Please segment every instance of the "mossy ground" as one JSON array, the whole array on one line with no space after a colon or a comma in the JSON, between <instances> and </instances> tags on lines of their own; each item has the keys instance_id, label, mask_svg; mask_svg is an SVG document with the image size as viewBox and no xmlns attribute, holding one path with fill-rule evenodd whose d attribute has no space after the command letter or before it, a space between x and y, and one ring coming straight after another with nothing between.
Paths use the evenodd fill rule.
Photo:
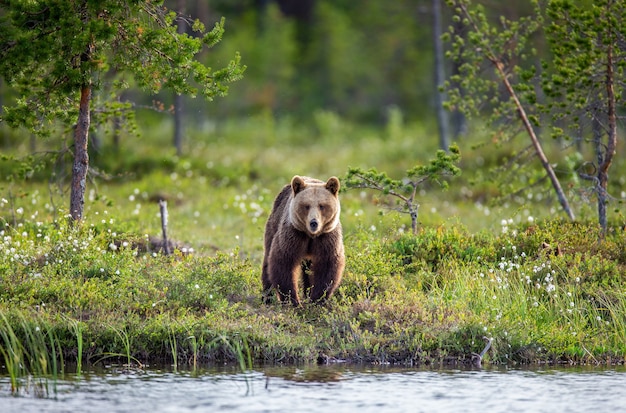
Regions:
<instances>
[{"instance_id":1,"label":"mossy ground","mask_svg":"<svg viewBox=\"0 0 626 413\"><path fill-rule=\"evenodd\" d=\"M448 191L425 187L420 197L421 209L419 234L409 234L410 218L380 208L383 200L370 193L352 191L341 193L347 263L342 286L326 307L308 303L301 308L261 304L260 269L263 229L274 196L295 173L323 178L344 175L349 166L375 167L399 178L405 170L434 156L435 146L418 144L428 133L416 126L394 131L356 130L336 119L315 132L258 119L235 127L224 125L206 138L196 131L184 158L173 157L164 137L147 135L116 150L107 148L92 157L95 166L109 175L90 182L83 225L71 227L63 216L67 194L48 179L53 167L33 173L28 181L7 181L2 185L0 264L0 330L22 337L34 331L47 335L67 360L97 361L114 354L139 360L185 363L235 360L243 354L258 363L312 362L320 357L358 362L419 364L444 362L467 363L484 348L486 337L494 340L483 362L511 364L549 362L594 363L623 363L626 353L626 240L620 203L612 210L610 231L602 241L591 207L577 198L578 223L565 222L541 192L514 198L499 207L488 202L499 189L480 175L477 165L498 156L498 148L478 153L469 149L471 142L461 143L463 177L453 180ZM171 257L158 253L148 240L161 234L156 197L168 199L170 237L179 242L179 247ZM623 162L616 165L615 181L625 176Z\"/></svg>"}]
</instances>

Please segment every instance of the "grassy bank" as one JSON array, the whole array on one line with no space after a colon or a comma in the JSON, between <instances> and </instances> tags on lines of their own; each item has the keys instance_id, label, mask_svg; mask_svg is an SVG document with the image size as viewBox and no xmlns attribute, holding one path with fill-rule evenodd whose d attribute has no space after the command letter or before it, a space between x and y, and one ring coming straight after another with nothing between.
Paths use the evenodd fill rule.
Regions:
<instances>
[{"instance_id":1,"label":"grassy bank","mask_svg":"<svg viewBox=\"0 0 626 413\"><path fill-rule=\"evenodd\" d=\"M136 251L138 241L109 223L81 230L45 225L22 226L20 233L4 230L3 250L12 253L2 261L1 311L3 331L11 327L24 353L32 351L25 337L41 335L43 344L72 362L78 358L93 362L115 355L135 360L192 363L236 360L239 347L256 362L314 362L319 355L358 362L399 363L467 362L484 347L483 336L495 339L484 360L499 363L571 362L578 363L622 363L626 354L626 304L624 290L626 267L626 242L623 234L614 234L599 245L595 226L553 222L509 227L507 234L470 234L457 228L437 227L422 230L419 235L376 235L365 229L351 233L346 240L348 262L342 287L327 308L310 305L297 309L277 305L263 306L260 301L259 263L234 253L219 253L214 256L177 255L170 257ZM5 331L3 348L15 346Z\"/></svg>"},{"instance_id":2,"label":"grassy bank","mask_svg":"<svg viewBox=\"0 0 626 413\"><path fill-rule=\"evenodd\" d=\"M379 213L380 205L372 194L353 191L341 194L347 263L342 286L327 307L308 305L297 309L260 303L260 267L263 229L274 195L295 173L323 177L346 174L348 166L375 167L396 176L417 163L433 157L435 148L415 148L416 137L428 135L419 128L377 132L355 131L337 121L302 139L295 126L263 125L265 121L231 130L226 124L205 141L197 137L191 156L181 159L163 154L164 138L93 157L108 177L91 184L84 225L71 229L63 218L64 194L35 170L32 179L3 185L0 255L0 340L5 368L49 372L55 362L117 360L135 362L199 363L240 360L263 363L289 363L339 359L353 362L418 364L435 363L467 363L485 347L485 337L494 339L483 363L623 363L626 356L626 238L618 214L605 240L601 243L590 205L580 204L576 212L583 218L577 223L562 222L539 193L496 206L487 201L498 189L486 180L473 184L479 173L475 166L497 156L498 148L479 155L462 146L464 175L445 192L427 187L421 195L420 233L409 235L410 219L394 213ZM161 234L155 198L168 198L171 236L180 248L170 257L158 253L150 239Z\"/></svg>"}]
</instances>

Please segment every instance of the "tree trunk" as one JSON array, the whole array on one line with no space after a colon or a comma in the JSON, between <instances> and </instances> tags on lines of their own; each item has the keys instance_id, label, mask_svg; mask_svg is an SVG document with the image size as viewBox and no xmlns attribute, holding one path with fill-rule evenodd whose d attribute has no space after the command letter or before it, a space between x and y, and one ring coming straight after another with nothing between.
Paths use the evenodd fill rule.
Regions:
<instances>
[{"instance_id":1,"label":"tree trunk","mask_svg":"<svg viewBox=\"0 0 626 413\"><path fill-rule=\"evenodd\" d=\"M181 94L175 92L174 101L174 133L173 142L177 156L182 156L183 130L183 98ZM177 33L185 33L185 21L180 15L177 22ZM179 15L184 14L186 2L185 0L177 0L177 6Z\"/></svg>"},{"instance_id":2,"label":"tree trunk","mask_svg":"<svg viewBox=\"0 0 626 413\"><path fill-rule=\"evenodd\" d=\"M74 160L72 172L72 177L70 203L70 215L73 221L77 222L82 219L84 206L84 198L86 187L86 180L89 166L88 143L88 135L90 124L90 114L91 82L81 87L81 92L78 119L74 135Z\"/></svg>"},{"instance_id":3,"label":"tree trunk","mask_svg":"<svg viewBox=\"0 0 626 413\"><path fill-rule=\"evenodd\" d=\"M432 0L433 24L433 35L435 56L434 63L435 83L436 109L438 125L439 139L439 145L441 149L447 151L449 146L448 131L448 120L443 105L444 99L444 92L439 89L444 85L445 75L443 53L441 17L441 9L440 0Z\"/></svg>"},{"instance_id":4,"label":"tree trunk","mask_svg":"<svg viewBox=\"0 0 626 413\"><path fill-rule=\"evenodd\" d=\"M183 97L179 94L175 94L174 101L174 144L176 151L177 156L181 156L183 152L182 148L183 142Z\"/></svg>"},{"instance_id":5,"label":"tree trunk","mask_svg":"<svg viewBox=\"0 0 626 413\"><path fill-rule=\"evenodd\" d=\"M541 144L525 111L523 106L519 100L515 91L509 81L507 75L504 70L502 62L497 60L492 60L509 95L513 100L519 116L527 133L530 138L534 148L535 152L548 176L556 193L560 203L570 220L574 221L575 218L557 176L547 158L544 152Z\"/></svg>"},{"instance_id":6,"label":"tree trunk","mask_svg":"<svg viewBox=\"0 0 626 413\"><path fill-rule=\"evenodd\" d=\"M606 226L606 185L608 181L608 177L606 173L603 173L601 166L604 162L605 157L604 152L602 138L604 133L600 118L602 115L600 108L602 104L598 103L596 108L592 112L591 124L593 144L598 167L595 170L595 176L591 176L587 177L594 182L594 187L597 198L597 205L598 219L602 230L602 234L604 234Z\"/></svg>"},{"instance_id":7,"label":"tree trunk","mask_svg":"<svg viewBox=\"0 0 626 413\"><path fill-rule=\"evenodd\" d=\"M608 141L605 149L601 144L596 144L596 154L598 158L597 189L599 222L601 227L603 237L606 233L608 224L606 212L608 177L608 172L614 156L616 152L617 140L617 127L616 100L614 88L613 51L611 42L609 42L607 48L607 55L605 81L607 105L607 118L608 122L607 127Z\"/></svg>"}]
</instances>

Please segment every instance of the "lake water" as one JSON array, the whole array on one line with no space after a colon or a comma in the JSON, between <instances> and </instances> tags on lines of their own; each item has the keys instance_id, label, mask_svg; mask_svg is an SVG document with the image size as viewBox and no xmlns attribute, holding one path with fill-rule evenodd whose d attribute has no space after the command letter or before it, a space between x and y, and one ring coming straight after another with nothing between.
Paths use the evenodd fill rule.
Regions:
<instances>
[{"instance_id":1,"label":"lake water","mask_svg":"<svg viewBox=\"0 0 626 413\"><path fill-rule=\"evenodd\" d=\"M69 376L56 382L56 392L52 392L52 382L48 382L50 391L47 397L36 397L33 391L22 391L19 396L11 396L9 377L0 376L0 412L104 412L324 412L487 412L609 412L626 411L626 370L622 368L604 369L569 369L511 370L490 368L470 370L405 369L345 366L307 366L299 367L265 368L244 373L231 369L176 372L149 369L142 372L125 373L113 371L88 372L77 376Z\"/></svg>"}]
</instances>

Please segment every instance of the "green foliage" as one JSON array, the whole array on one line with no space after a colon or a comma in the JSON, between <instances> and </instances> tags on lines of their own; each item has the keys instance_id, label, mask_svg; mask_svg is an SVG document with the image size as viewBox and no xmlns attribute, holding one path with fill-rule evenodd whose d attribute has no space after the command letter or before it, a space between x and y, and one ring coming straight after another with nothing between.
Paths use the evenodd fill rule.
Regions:
<instances>
[{"instance_id":1,"label":"green foliage","mask_svg":"<svg viewBox=\"0 0 626 413\"><path fill-rule=\"evenodd\" d=\"M605 84L596 80L598 74L603 72L602 63L606 64L608 48L612 48L615 67L621 73L625 63L624 51L619 45L623 36L620 32L621 23L626 17L626 9L621 2L598 1L589 6L578 5L570 1L550 1L547 6L546 13L549 19L546 31L553 55L551 62L542 62L547 69L542 82L543 92L555 100L548 102L548 107L556 109L553 114L559 118L584 115L581 111L588 108L591 103L606 101ZM618 76L617 81L621 83L622 76ZM558 105L565 109L556 111Z\"/></svg>"},{"instance_id":2,"label":"green foliage","mask_svg":"<svg viewBox=\"0 0 626 413\"><path fill-rule=\"evenodd\" d=\"M619 91L625 87L622 74L626 63L626 54L621 45L624 39L621 28L626 17L626 8L621 2L599 1L587 6L579 5L570 1L549 1L546 8L547 22L546 35L553 56L551 62L541 62L545 70L542 75L542 91L551 98L545 105L545 110L556 120L571 119L583 128L588 127L589 121L584 120L606 115L609 97L607 87L612 87ZM555 128L555 136L568 138L572 131ZM615 79L607 78L609 69L616 74ZM612 84L606 85L607 80Z\"/></svg>"},{"instance_id":3,"label":"green foliage","mask_svg":"<svg viewBox=\"0 0 626 413\"><path fill-rule=\"evenodd\" d=\"M516 107L510 95L501 93L501 83L495 71L494 61L498 60L505 70L514 80L515 90L522 93L532 89L532 84L515 80L527 76L532 67L528 62L534 56L536 51L529 43L532 37L541 26L542 22L541 16L533 15L521 17L517 20L512 20L501 15L497 23L488 19L485 7L468 0L450 0L446 3L454 11L453 21L463 29L452 26L443 38L450 43L451 48L445 55L457 64L459 73L452 76L446 83L448 95L448 108L460 111L469 116L486 115L490 125L496 125L504 121L509 122L517 116ZM506 122L499 130L502 134L497 135L497 139L506 141L512 138L516 133L504 133L509 126Z\"/></svg>"},{"instance_id":4,"label":"green foliage","mask_svg":"<svg viewBox=\"0 0 626 413\"><path fill-rule=\"evenodd\" d=\"M352 241L354 247L346 251L347 257L346 275L341 288L340 293L346 302L358 302L362 300L370 300L377 296L386 295L401 294L405 285L399 277L389 277L384 274L401 274L403 270L403 262L399 257L382 248L381 243L364 234L358 234L362 236Z\"/></svg>"},{"instance_id":5,"label":"green foliage","mask_svg":"<svg viewBox=\"0 0 626 413\"><path fill-rule=\"evenodd\" d=\"M86 1L77 3L60 0L27 2L3 2L0 20L0 74L17 93L19 99L7 105L1 118L12 126L24 126L36 134L49 135L56 119L69 126L77 121L77 92L84 85L93 83L97 90L106 82L106 73L130 74L141 88L155 93L163 88L194 96L199 93L209 99L227 93L227 84L241 78L244 69L238 55L225 67L215 71L196 60L204 45L213 46L222 38L224 21L218 22L208 34L199 22L190 23L197 37L176 33L175 20L184 18L166 10L158 3L148 2ZM118 103L99 113L101 120L104 113L115 114L129 106ZM125 82L118 82L117 86L124 86Z\"/></svg>"},{"instance_id":6,"label":"green foliage","mask_svg":"<svg viewBox=\"0 0 626 413\"><path fill-rule=\"evenodd\" d=\"M443 226L435 229L423 230L418 237L408 234L404 234L400 236L390 244L390 250L402 257L404 263L407 267L406 270L412 269L416 271L421 270L428 272L436 271L447 261L453 260L469 264L478 262L485 259L495 260L499 252L492 249L491 242L482 234L469 234L455 228L447 229Z\"/></svg>"}]
</instances>

